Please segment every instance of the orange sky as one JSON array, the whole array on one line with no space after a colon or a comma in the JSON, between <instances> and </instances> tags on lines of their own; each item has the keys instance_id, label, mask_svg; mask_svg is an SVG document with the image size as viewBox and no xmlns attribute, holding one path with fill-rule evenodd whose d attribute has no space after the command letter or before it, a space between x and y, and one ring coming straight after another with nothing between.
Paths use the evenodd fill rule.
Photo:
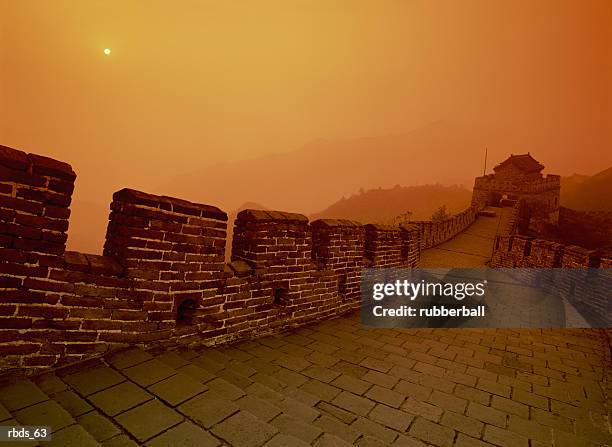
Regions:
<instances>
[{"instance_id":1,"label":"orange sky","mask_svg":"<svg viewBox=\"0 0 612 447\"><path fill-rule=\"evenodd\" d=\"M574 172L593 173L612 165L612 4L609 0L415 1L404 0L212 1L29 1L0 2L0 143L70 162L78 174L76 200L109 202L112 191L127 185L153 192L174 177L214 163L294 150L317 138L338 139L403 133L439 119L456 120L513 134L512 141L526 142L514 152L525 152L534 141L541 141L538 156L551 172L569 174ZM113 51L107 58L102 52L106 46Z\"/></svg>"}]
</instances>

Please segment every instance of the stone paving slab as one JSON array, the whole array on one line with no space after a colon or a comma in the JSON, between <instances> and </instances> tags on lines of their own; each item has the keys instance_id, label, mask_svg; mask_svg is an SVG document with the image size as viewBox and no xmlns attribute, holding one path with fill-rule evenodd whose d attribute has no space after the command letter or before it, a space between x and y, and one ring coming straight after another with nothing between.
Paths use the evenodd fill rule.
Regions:
<instances>
[{"instance_id":1,"label":"stone paving slab","mask_svg":"<svg viewBox=\"0 0 612 447\"><path fill-rule=\"evenodd\" d=\"M0 403L9 411L15 411L47 400L48 398L39 388L29 381L25 380L17 380L17 381L6 386L2 387L0 394Z\"/></svg>"},{"instance_id":2,"label":"stone paving slab","mask_svg":"<svg viewBox=\"0 0 612 447\"><path fill-rule=\"evenodd\" d=\"M255 447L260 446L273 437L278 431L275 427L258 419L254 416L247 412L240 411L217 425L212 429L212 433L225 440L232 445L239 447Z\"/></svg>"},{"instance_id":3,"label":"stone paving slab","mask_svg":"<svg viewBox=\"0 0 612 447\"><path fill-rule=\"evenodd\" d=\"M100 366L93 368L84 370L64 377L63 380L82 395L87 396L94 393L122 382L126 379L115 370L107 366Z\"/></svg>"},{"instance_id":4,"label":"stone paving slab","mask_svg":"<svg viewBox=\"0 0 612 447\"><path fill-rule=\"evenodd\" d=\"M75 422L71 415L56 402L52 400L48 400L29 407L25 408L14 413L15 418L23 425L32 426L48 426L53 427L54 430L59 430L72 424Z\"/></svg>"},{"instance_id":5,"label":"stone paving slab","mask_svg":"<svg viewBox=\"0 0 612 447\"><path fill-rule=\"evenodd\" d=\"M186 447L215 447L220 445L220 441L205 430L193 423L189 422L183 422L151 440L146 445L149 447L173 447L177 446Z\"/></svg>"},{"instance_id":6,"label":"stone paving slab","mask_svg":"<svg viewBox=\"0 0 612 447\"><path fill-rule=\"evenodd\" d=\"M183 421L183 417L178 413L157 400L153 400L121 414L116 417L117 422L127 430L132 435L141 442L151 438L156 435L165 431Z\"/></svg>"},{"instance_id":7,"label":"stone paving slab","mask_svg":"<svg viewBox=\"0 0 612 447\"><path fill-rule=\"evenodd\" d=\"M191 376L180 373L172 376L153 385L148 388L149 391L170 405L175 406L197 395L202 393L208 389L208 387L191 379Z\"/></svg>"},{"instance_id":8,"label":"stone paving slab","mask_svg":"<svg viewBox=\"0 0 612 447\"><path fill-rule=\"evenodd\" d=\"M103 442L121 434L121 430L105 417L96 411L92 411L76 419L78 424L87 430L87 432L93 436L97 441Z\"/></svg>"},{"instance_id":9,"label":"stone paving slab","mask_svg":"<svg viewBox=\"0 0 612 447\"><path fill-rule=\"evenodd\" d=\"M143 403L153 398L151 394L134 383L130 382L125 382L90 396L90 402L109 416L114 416Z\"/></svg>"},{"instance_id":10,"label":"stone paving slab","mask_svg":"<svg viewBox=\"0 0 612 447\"><path fill-rule=\"evenodd\" d=\"M54 433L51 442L41 443L42 446L59 447L99 447L99 443L82 427L78 425L74 425Z\"/></svg>"}]
</instances>

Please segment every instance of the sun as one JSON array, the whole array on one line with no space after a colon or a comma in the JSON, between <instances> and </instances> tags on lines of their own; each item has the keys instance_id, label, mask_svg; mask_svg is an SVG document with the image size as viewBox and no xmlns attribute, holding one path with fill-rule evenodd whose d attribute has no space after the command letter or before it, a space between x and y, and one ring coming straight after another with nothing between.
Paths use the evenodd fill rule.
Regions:
<instances>
[{"instance_id":1,"label":"sun","mask_svg":"<svg viewBox=\"0 0 612 447\"><path fill-rule=\"evenodd\" d=\"M109 55L111 54L111 50L109 48L105 48L103 51L105 55Z\"/></svg>"}]
</instances>

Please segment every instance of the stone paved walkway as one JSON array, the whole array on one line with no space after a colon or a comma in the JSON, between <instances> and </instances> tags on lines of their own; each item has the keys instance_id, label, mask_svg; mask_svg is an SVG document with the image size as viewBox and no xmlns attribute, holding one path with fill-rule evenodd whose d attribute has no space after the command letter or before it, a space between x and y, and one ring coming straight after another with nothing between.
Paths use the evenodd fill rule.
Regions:
<instances>
[{"instance_id":1,"label":"stone paved walkway","mask_svg":"<svg viewBox=\"0 0 612 447\"><path fill-rule=\"evenodd\" d=\"M47 425L54 427L54 440L40 445L124 447L142 445L154 447L211 446L357 446L452 447L582 447L612 445L609 416L606 404L610 397L610 341L605 331L574 329L363 329L357 313L287 333L216 349L190 350L154 354L135 349L117 353L93 364L0 385L0 424ZM426 266L482 266L489 252L478 245L477 240L490 241L507 217L503 213L500 218L481 218L471 228L439 248L423 253ZM36 445L19 442L16 446Z\"/></svg>"},{"instance_id":2,"label":"stone paved walkway","mask_svg":"<svg viewBox=\"0 0 612 447\"><path fill-rule=\"evenodd\" d=\"M356 314L288 333L218 349L178 351L153 355L137 349L118 353L99 363L76 371L59 371L4 386L0 390L0 424L47 424L55 428L54 441L42 445L65 446L262 446L349 446L446 446L475 447L598 446L612 443L605 403L609 385L609 346L603 331L588 330L363 329Z\"/></svg>"},{"instance_id":3,"label":"stone paved walkway","mask_svg":"<svg viewBox=\"0 0 612 447\"><path fill-rule=\"evenodd\" d=\"M495 217L480 217L467 229L449 241L438 246L421 252L420 267L426 268L437 267L462 268L483 268L491 258L495 236L499 234L507 234L512 208L487 208L487 211L492 211L496 213Z\"/></svg>"}]
</instances>

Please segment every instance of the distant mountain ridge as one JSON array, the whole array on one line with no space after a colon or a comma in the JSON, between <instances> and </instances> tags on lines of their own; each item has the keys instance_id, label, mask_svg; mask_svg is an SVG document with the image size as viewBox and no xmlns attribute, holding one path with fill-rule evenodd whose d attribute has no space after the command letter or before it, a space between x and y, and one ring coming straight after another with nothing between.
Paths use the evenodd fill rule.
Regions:
<instances>
[{"instance_id":1,"label":"distant mountain ridge","mask_svg":"<svg viewBox=\"0 0 612 447\"><path fill-rule=\"evenodd\" d=\"M320 218L336 218L356 220L365 223L374 223L393 224L396 217L407 212L411 212L410 220L428 220L431 216L440 206L445 205L448 212L453 214L461 211L468 207L471 201L471 191L460 186L425 185L404 187L397 185L395 187L386 189L381 188L362 191L347 198L342 198L322 211L309 216L312 220Z\"/></svg>"},{"instance_id":2,"label":"distant mountain ridge","mask_svg":"<svg viewBox=\"0 0 612 447\"><path fill-rule=\"evenodd\" d=\"M348 196L361 189L390 188L397 184L408 186L431 184L460 185L471 188L475 178L483 173L485 148L488 148L488 173L494 164L506 158L512 153L530 152L546 166L547 172L556 173L554 160L549 156L554 146L557 154L571 153L576 143L568 139L556 140L556 136L546 132L528 135L510 128L497 128L455 120L438 120L408 132L356 138L318 139L291 151L249 159L203 167L190 174L182 175L159 187L164 194L217 206L225 210L235 209L247 201L266 204L269 208L307 214L316 213L342 196Z\"/></svg>"},{"instance_id":3,"label":"distant mountain ridge","mask_svg":"<svg viewBox=\"0 0 612 447\"><path fill-rule=\"evenodd\" d=\"M325 208L335 204L341 196L349 197L359 190L390 189L395 185L456 184L471 188L476 176L483 175L484 147L489 147L487 172L497 162L519 148L521 152L532 151L538 159L539 148L557 146L566 151L576 145L572 140L551 141L551 135L545 133L527 138L519 133L445 120L439 120L409 132L371 137L315 140L293 151L204 167L147 191L217 206L224 210L235 210L248 201L254 204L263 203L270 209L333 217ZM69 231L68 247L101 254L109 211L108 203L90 202L75 200ZM610 181L605 178L586 181L586 176L577 175L562 179L561 204L576 209L609 209ZM392 207L390 212L378 210L383 215L375 220L385 219L397 210L414 212L414 218L429 218L434 209L445 203L451 213L459 210L453 207L452 193L448 198L437 195L430 205L406 203ZM360 219L374 220L374 216L358 212ZM548 160L544 157L541 161L548 166Z\"/></svg>"},{"instance_id":4,"label":"distant mountain ridge","mask_svg":"<svg viewBox=\"0 0 612 447\"><path fill-rule=\"evenodd\" d=\"M472 185L474 177L481 174L486 142L492 139L486 130L470 128L451 121L437 121L410 132L374 137L316 140L293 151L251 159L205 167L187 175L182 175L161 188L166 194L218 206L223 209L235 209L246 201L266 203L269 208L308 214L317 212L340 197L349 195L361 189L389 188L396 184L411 186L436 183ZM490 159L495 160L506 154L508 149L499 147L499 156L489 150ZM510 141L506 147L515 147Z\"/></svg>"},{"instance_id":5,"label":"distant mountain ridge","mask_svg":"<svg viewBox=\"0 0 612 447\"><path fill-rule=\"evenodd\" d=\"M561 205L572 209L584 211L612 211L612 167L591 176L574 175L570 177L562 178L561 183L561 194L560 199Z\"/></svg>"}]
</instances>

